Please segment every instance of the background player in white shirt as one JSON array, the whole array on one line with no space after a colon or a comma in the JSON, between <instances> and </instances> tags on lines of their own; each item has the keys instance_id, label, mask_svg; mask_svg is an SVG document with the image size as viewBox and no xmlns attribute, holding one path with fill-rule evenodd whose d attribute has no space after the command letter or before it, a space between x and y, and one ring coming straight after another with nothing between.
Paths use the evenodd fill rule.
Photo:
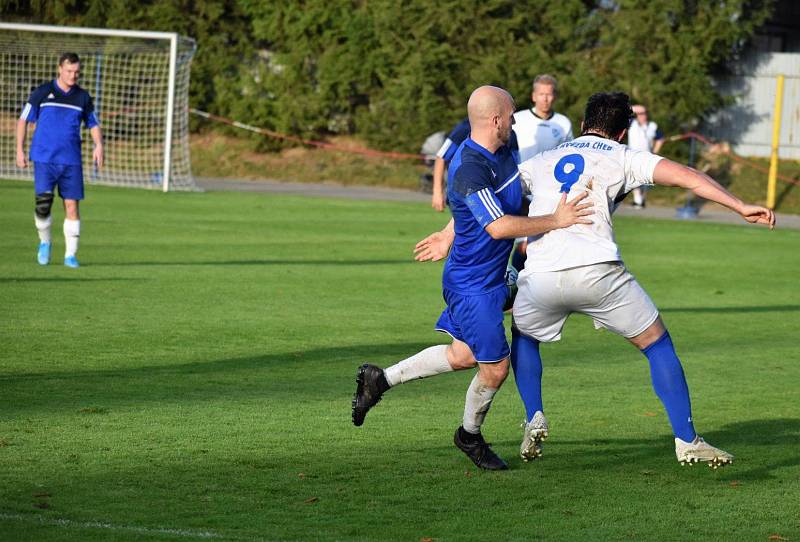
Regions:
<instances>
[{"instance_id":1,"label":"background player in white shirt","mask_svg":"<svg viewBox=\"0 0 800 542\"><path fill-rule=\"evenodd\" d=\"M653 302L623 265L613 234L611 215L626 193L636 187L653 183L690 189L695 194L723 205L738 213L748 222L775 226L774 214L767 208L745 204L705 174L644 151L634 151L622 144L632 116L628 95L620 93L600 93L589 98L580 137L519 165L521 177L533 195L529 213L531 217L551 213L565 192L571 198L586 192L595 212L590 225L576 225L530 238L525 268L518 279L518 292L513 309L512 350L511 360L520 394L526 407L527 421L520 452L524 461L541 455L541 442L548 430L541 399L541 361L538 342L559 341L564 323L571 313L578 312L591 316L598 328L603 327L626 338L646 356L650 364L653 387L665 407L675 436L676 454L680 463L704 461L715 467L729 463L734 457L707 444L694 432L689 395L682 368L667 331Z\"/></svg>"},{"instance_id":2,"label":"background player in white shirt","mask_svg":"<svg viewBox=\"0 0 800 542\"><path fill-rule=\"evenodd\" d=\"M628 145L632 150L647 151L658 155L663 145L665 140L663 133L659 129L656 123L649 120L648 112L645 106L640 104L636 104L631 107L636 118L632 120L628 130ZM633 188L633 193L634 207L640 209L645 207L645 200L646 186Z\"/></svg>"},{"instance_id":3,"label":"background player in white shirt","mask_svg":"<svg viewBox=\"0 0 800 542\"><path fill-rule=\"evenodd\" d=\"M554 148L560 144L573 139L573 134L570 120L565 116L552 110L557 97L557 81L553 76L546 74L541 74L534 79L531 97L533 107L515 112L513 130L516 138L519 151L519 161L524 162L540 152Z\"/></svg>"},{"instance_id":4,"label":"background player in white shirt","mask_svg":"<svg viewBox=\"0 0 800 542\"><path fill-rule=\"evenodd\" d=\"M511 146L517 146L519 163L527 160L539 153L554 148L560 144L573 139L573 134L570 120L565 116L554 111L553 107L558 95L558 87L556 79L548 74L540 74L533 80L531 99L533 107L514 113L514 139ZM527 243L525 237L517 240L512 259L512 264L517 270L521 270L524 265Z\"/></svg>"}]
</instances>

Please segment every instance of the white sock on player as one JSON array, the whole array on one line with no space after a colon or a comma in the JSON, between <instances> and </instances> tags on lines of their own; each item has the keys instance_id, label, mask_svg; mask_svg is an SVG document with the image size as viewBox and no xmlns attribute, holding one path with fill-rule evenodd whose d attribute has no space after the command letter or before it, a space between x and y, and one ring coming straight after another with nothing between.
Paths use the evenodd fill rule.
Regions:
<instances>
[{"instance_id":1,"label":"white sock on player","mask_svg":"<svg viewBox=\"0 0 800 542\"><path fill-rule=\"evenodd\" d=\"M479 434L481 426L490 407L498 388L491 388L482 383L479 378L479 374L476 374L471 383L467 391L463 421L462 425L465 431L474 434Z\"/></svg>"},{"instance_id":2,"label":"white sock on player","mask_svg":"<svg viewBox=\"0 0 800 542\"><path fill-rule=\"evenodd\" d=\"M51 243L51 235L52 215L51 215L44 219L40 218L38 215L34 214L35 222L36 227L38 232L40 242L47 243Z\"/></svg>"},{"instance_id":3,"label":"white sock on player","mask_svg":"<svg viewBox=\"0 0 800 542\"><path fill-rule=\"evenodd\" d=\"M642 205L644 202L644 193L642 189L640 188L636 188L632 190L633 194L633 200L635 205Z\"/></svg>"},{"instance_id":4,"label":"white sock on player","mask_svg":"<svg viewBox=\"0 0 800 542\"><path fill-rule=\"evenodd\" d=\"M447 349L447 345L437 345L426 349L416 354L389 367L384 370L385 377L389 385L393 386L413 380L419 379L453 371L453 369L448 362L446 353Z\"/></svg>"},{"instance_id":5,"label":"white sock on player","mask_svg":"<svg viewBox=\"0 0 800 542\"><path fill-rule=\"evenodd\" d=\"M65 257L75 256L77 252L78 248L80 232L80 220L76 220L64 219L63 228L66 246Z\"/></svg>"}]
</instances>

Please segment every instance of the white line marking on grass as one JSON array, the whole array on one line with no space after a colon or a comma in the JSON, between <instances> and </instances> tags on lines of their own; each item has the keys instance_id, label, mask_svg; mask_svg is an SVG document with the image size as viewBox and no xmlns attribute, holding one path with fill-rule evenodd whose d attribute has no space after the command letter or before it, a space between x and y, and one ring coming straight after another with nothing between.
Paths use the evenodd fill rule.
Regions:
<instances>
[{"instance_id":1,"label":"white line marking on grass","mask_svg":"<svg viewBox=\"0 0 800 542\"><path fill-rule=\"evenodd\" d=\"M221 539L245 541L255 541L256 539L233 537L209 531L198 531L170 528L152 528L130 525L117 525L105 522L93 521L83 522L60 518L46 518L48 517L4 513L0 512L0 520L10 520L28 523L36 523L49 526L81 528L103 529L117 531L124 531L151 535L158 534L205 540Z\"/></svg>"}]
</instances>

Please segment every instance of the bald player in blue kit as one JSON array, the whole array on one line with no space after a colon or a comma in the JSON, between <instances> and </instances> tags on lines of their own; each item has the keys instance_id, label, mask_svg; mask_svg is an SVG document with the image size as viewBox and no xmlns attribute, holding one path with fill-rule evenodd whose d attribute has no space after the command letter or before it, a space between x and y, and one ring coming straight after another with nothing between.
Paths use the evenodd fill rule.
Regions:
<instances>
[{"instance_id":1,"label":"bald player in blue kit","mask_svg":"<svg viewBox=\"0 0 800 542\"><path fill-rule=\"evenodd\" d=\"M356 390L352 404L353 425L362 426L366 415L388 389L398 384L457 370L479 367L467 391L462 425L455 431L454 442L478 467L490 470L506 469L507 465L484 440L480 428L497 391L507 377L510 351L503 325L503 305L506 299L505 273L514 238L534 235L588 221L585 216L592 213L579 197L567 204L566 197L551 215L534 218L519 216L523 194L515 159L508 145L513 122L514 102L509 93L497 87L483 86L473 92L467 105L472 134L459 147L450 164L448 193L453 219L440 234L454 236L454 243L443 272L443 296L447 304L436 324L436 329L452 336L452 344L432 346L384 370L371 364L364 364L358 369Z\"/></svg>"}]
</instances>

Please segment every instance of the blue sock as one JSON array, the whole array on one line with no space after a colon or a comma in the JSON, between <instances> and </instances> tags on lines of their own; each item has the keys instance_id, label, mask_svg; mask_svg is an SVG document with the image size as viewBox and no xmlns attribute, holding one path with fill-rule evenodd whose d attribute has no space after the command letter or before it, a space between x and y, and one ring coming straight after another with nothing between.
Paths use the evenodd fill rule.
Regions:
<instances>
[{"instance_id":1,"label":"blue sock","mask_svg":"<svg viewBox=\"0 0 800 542\"><path fill-rule=\"evenodd\" d=\"M687 442L693 441L696 435L691 416L691 406L688 388L680 361L677 356L672 342L669 333L665 332L658 340L641 351L647 358L650 364L652 383L655 392L665 407L675 436Z\"/></svg>"},{"instance_id":2,"label":"blue sock","mask_svg":"<svg viewBox=\"0 0 800 542\"><path fill-rule=\"evenodd\" d=\"M512 327L511 362L517 387L526 409L527 421L532 419L536 411L543 411L541 391L542 365L539 349L539 341L519 333L516 328Z\"/></svg>"}]
</instances>

